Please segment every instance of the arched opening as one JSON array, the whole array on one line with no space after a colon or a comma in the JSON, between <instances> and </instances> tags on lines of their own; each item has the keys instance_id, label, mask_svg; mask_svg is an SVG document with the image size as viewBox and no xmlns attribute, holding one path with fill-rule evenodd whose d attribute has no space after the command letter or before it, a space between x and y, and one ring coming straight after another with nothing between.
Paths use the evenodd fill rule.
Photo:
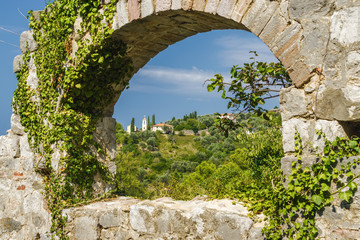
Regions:
<instances>
[{"instance_id":1,"label":"arched opening","mask_svg":"<svg viewBox=\"0 0 360 240\"><path fill-rule=\"evenodd\" d=\"M231 66L237 64L241 65L246 62L253 61L248 58L253 57L249 50L257 51L260 55L256 60L269 62L278 61L267 47L258 37L247 31L239 30L216 30L205 33L200 33L173 44L153 58L132 77L129 89L122 92L115 109L114 117L127 130L134 116L136 129L141 129L143 116L151 122L153 113L156 117L156 123L166 122L170 125L173 117L179 122L184 122L183 116L196 111L198 116L197 121L201 122L203 118L209 118L213 121L215 112L224 113L231 113L232 109L227 109L227 101L221 101L221 94L208 93L203 84L206 79L212 78L215 73L221 73L228 78ZM123 182L119 188L121 196L126 194L138 197L157 197L166 196L181 197L176 193L170 194L171 190L182 181L184 176L195 172L196 167L202 164L212 166L213 170L223 168L222 174L226 174L230 165L225 164L232 154L235 159L235 149L241 147L236 136L242 131L234 131L227 140L222 133L214 128L211 121L209 128L203 129L196 135L181 136L184 132L178 131L173 135L146 133L142 130L132 134L122 133L118 145L122 145L118 151L118 156L115 161L119 164L118 171L123 177ZM256 128L260 129L266 125L261 119L253 117L249 122L248 131L253 131L259 134ZM243 178L249 177L248 181L250 182L248 163L243 163L244 171L238 171L234 176L239 173L247 171ZM276 99L268 104L267 108L279 107L279 101ZM184 194L183 198L190 199L202 191ZM241 163L232 161L232 167L238 170ZM152 146L152 139L158 141L157 145ZM280 143L277 147L281 148L281 139L277 136ZM128 179L135 185L129 186ZM244 115L244 121L248 120L248 116ZM253 138L251 144L256 145ZM275 145L275 138L271 143ZM178 179L174 178L177 173ZM136 153L138 150L143 153ZM187 188L188 184L182 187Z\"/></svg>"},{"instance_id":2,"label":"arched opening","mask_svg":"<svg viewBox=\"0 0 360 240\"><path fill-rule=\"evenodd\" d=\"M259 38L248 32L239 30L216 30L205 33L201 33L183 40L170 46L148 62L138 73L133 76L130 82L129 89L123 91L115 107L115 111L113 117L126 128L130 123L132 117L135 117L135 125L139 127L142 119L144 115L149 116L151 122L152 114L156 114L156 119L157 123L163 122L174 117L178 118L196 110L199 115L218 112L219 113L232 112L227 107L227 103L225 100L221 101L221 95L214 92L208 92L204 83L205 80L213 78L215 73L221 73L228 79L230 75L230 67L237 64L241 67L243 63L251 61L249 58L254 56L249 51L255 51L260 55L255 59L259 61L274 62L278 61L273 55L268 48ZM279 107L279 102L277 101L267 102L267 108Z\"/></svg>"},{"instance_id":3,"label":"arched opening","mask_svg":"<svg viewBox=\"0 0 360 240\"><path fill-rule=\"evenodd\" d=\"M276 9L279 7L278 3L271 2L267 9L257 3L253 6L254 10L245 14L245 10L249 7L249 3L243 3L239 8L231 9L224 15L215 15L205 9L194 11L175 10L165 11L160 11L145 17L133 20L126 13L125 18L129 17L132 22L121 20L124 16L119 16L118 22L113 25L118 25L119 29L114 32L113 37L127 44L129 56L133 62L134 69L132 74L134 74L152 58L169 46L190 36L203 32L219 29L239 29L251 32L260 37L275 55L279 59L280 59L288 70L296 84L301 85L307 80L307 71L301 72L307 68L302 63L298 61L300 33L301 30L297 24L286 21ZM112 103L111 103L104 109L104 113L107 117L112 115L114 106L119 95L117 95ZM256 18L255 14L261 13L265 14L260 18ZM116 89L121 91L124 87L123 84L116 87ZM238 22L241 18L242 22Z\"/></svg>"}]
</instances>

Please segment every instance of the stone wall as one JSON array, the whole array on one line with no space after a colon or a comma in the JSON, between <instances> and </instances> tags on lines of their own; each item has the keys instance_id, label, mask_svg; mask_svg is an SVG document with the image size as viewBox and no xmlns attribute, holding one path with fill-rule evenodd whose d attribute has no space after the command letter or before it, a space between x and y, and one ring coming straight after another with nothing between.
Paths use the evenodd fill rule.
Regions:
<instances>
[{"instance_id":1,"label":"stone wall","mask_svg":"<svg viewBox=\"0 0 360 240\"><path fill-rule=\"evenodd\" d=\"M50 217L50 213L47 208L42 194L43 188L42 181L42 177L34 172L34 166L36 166L36 159L29 146L27 136L24 132L17 115L12 115L11 120L11 128L6 136L0 136L0 240L11 239L47 239L47 233L51 227Z\"/></svg>"},{"instance_id":2,"label":"stone wall","mask_svg":"<svg viewBox=\"0 0 360 240\"><path fill-rule=\"evenodd\" d=\"M221 200L207 201L203 200L181 201L174 201L168 198L164 198L151 201L142 201L130 198L121 198L108 202L98 202L82 207L67 209L63 213L68 219L66 230L70 239L87 240L106 239L110 240L115 239L204 239L215 239L242 240L249 239L256 240L263 239L261 232L264 223L260 222L264 217L261 215L255 217L260 221L255 222L247 216L249 212L239 203L235 204L230 200Z\"/></svg>"},{"instance_id":3,"label":"stone wall","mask_svg":"<svg viewBox=\"0 0 360 240\"><path fill-rule=\"evenodd\" d=\"M197 0L119 0L113 26L114 30L113 37L126 43L129 48L129 55L134 63L134 74L154 56L176 42L198 33L218 29L240 29L252 32L266 44L287 69L294 83L292 87L282 90L280 100L283 123L283 143L286 156L282 161L282 167L285 173L289 171L290 164L293 160L295 130L299 130L304 146L303 159L306 165L314 162L316 151L321 151L324 142L316 136L316 130L322 130L331 141L337 136L349 136L360 133L360 74L360 1L348 0L211 0L207 1ZM64 215L68 216L67 232L71 239L228 239L260 239L259 225L246 216L246 210L240 205L233 205L227 200L208 202L198 200L187 202L177 202L167 199L152 201L142 201L123 198L109 202L101 202L82 207L64 210ZM34 172L34 167L41 169L41 157L32 153L25 134L17 116L13 115L11 119L11 128L6 136L0 136L0 239L49 239L50 214L43 199L41 177ZM358 191L351 205L347 205L337 199L334 206L328 208L317 216L322 239L360 239L360 200ZM112 118L113 108L119 95L103 111L105 118L99 121L96 137L105 147L110 158L102 159L113 172L115 171L111 158L115 152L115 124ZM14 72L19 71L20 64L29 64L30 74L27 80L29 87L36 89L37 83L36 69L31 59L29 63L23 63L21 55L14 58ZM30 31L22 33L20 40L22 52L27 44L31 52L36 51L37 45ZM100 178L93 186L100 192L110 187L102 185ZM62 153L55 151L52 163L55 168ZM79 16L75 23L74 30L78 29L82 20ZM77 48L75 32L73 46L73 55ZM123 90L124 86L118 85L114 89Z\"/></svg>"}]
</instances>

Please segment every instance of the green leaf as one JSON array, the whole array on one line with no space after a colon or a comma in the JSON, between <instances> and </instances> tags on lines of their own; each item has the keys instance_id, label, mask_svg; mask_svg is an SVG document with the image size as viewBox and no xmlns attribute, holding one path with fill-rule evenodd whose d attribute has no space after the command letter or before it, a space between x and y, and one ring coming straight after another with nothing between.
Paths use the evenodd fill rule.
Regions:
<instances>
[{"instance_id":1,"label":"green leaf","mask_svg":"<svg viewBox=\"0 0 360 240\"><path fill-rule=\"evenodd\" d=\"M81 84L79 83L74 86L79 89L81 88Z\"/></svg>"},{"instance_id":2,"label":"green leaf","mask_svg":"<svg viewBox=\"0 0 360 240\"><path fill-rule=\"evenodd\" d=\"M353 191L357 189L357 184L356 183L352 181L352 183L351 181L348 185L351 191L352 190Z\"/></svg>"},{"instance_id":3,"label":"green leaf","mask_svg":"<svg viewBox=\"0 0 360 240\"><path fill-rule=\"evenodd\" d=\"M352 191L349 190L345 192L340 192L339 194L339 198L344 200L348 202L353 195Z\"/></svg>"},{"instance_id":4,"label":"green leaf","mask_svg":"<svg viewBox=\"0 0 360 240\"><path fill-rule=\"evenodd\" d=\"M330 188L327 184L323 183L321 183L321 191L329 191L330 189Z\"/></svg>"},{"instance_id":5,"label":"green leaf","mask_svg":"<svg viewBox=\"0 0 360 240\"><path fill-rule=\"evenodd\" d=\"M208 92L212 92L215 88L214 84L210 84L208 85L207 86L207 90Z\"/></svg>"},{"instance_id":6,"label":"green leaf","mask_svg":"<svg viewBox=\"0 0 360 240\"><path fill-rule=\"evenodd\" d=\"M351 140L350 142L349 140L349 145L352 149L353 148L357 147L358 144L357 141L355 141Z\"/></svg>"},{"instance_id":7,"label":"green leaf","mask_svg":"<svg viewBox=\"0 0 360 240\"><path fill-rule=\"evenodd\" d=\"M323 202L323 198L321 196L317 195L313 195L311 198L314 203L318 205L321 205Z\"/></svg>"}]
</instances>

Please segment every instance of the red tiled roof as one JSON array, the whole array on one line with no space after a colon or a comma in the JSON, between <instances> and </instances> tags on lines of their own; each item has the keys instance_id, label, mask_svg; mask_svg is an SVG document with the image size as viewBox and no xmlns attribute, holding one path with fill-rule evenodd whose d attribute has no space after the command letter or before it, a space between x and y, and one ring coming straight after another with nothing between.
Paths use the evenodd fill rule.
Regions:
<instances>
[{"instance_id":1,"label":"red tiled roof","mask_svg":"<svg viewBox=\"0 0 360 240\"><path fill-rule=\"evenodd\" d=\"M161 123L159 124L153 125L153 127L162 127L167 126L172 127L174 126L170 125Z\"/></svg>"}]
</instances>

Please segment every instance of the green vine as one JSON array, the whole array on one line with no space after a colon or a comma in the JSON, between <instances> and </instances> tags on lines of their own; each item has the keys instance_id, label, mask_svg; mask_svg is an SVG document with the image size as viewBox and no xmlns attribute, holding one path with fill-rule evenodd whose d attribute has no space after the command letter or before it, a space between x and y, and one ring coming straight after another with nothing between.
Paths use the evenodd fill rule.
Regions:
<instances>
[{"instance_id":1,"label":"green vine","mask_svg":"<svg viewBox=\"0 0 360 240\"><path fill-rule=\"evenodd\" d=\"M107 155L101 144L94 136L96 124L101 117L104 107L113 101L117 93L112 86L121 84L124 88L128 83L124 80L132 71L131 61L126 55L126 45L113 37L112 21L116 10L116 0L112 0L109 4L105 5L99 0L58 0L48 4L44 11L35 14L30 11L30 27L33 31L35 40L38 44L38 49L33 53L25 52L24 57L24 64L17 75L18 84L12 105L21 118L21 123L28 134L28 140L37 157L43 161L35 167L44 176L45 194L52 217L52 225L51 232L57 235L62 239L67 239L64 230L66 220L60 215L64 208L84 202L91 201L94 196L92 185L96 174L100 173L103 179L108 182L113 178L107 169L98 159L99 155ZM28 66L34 60L38 82L35 89L28 85L27 80L32 69ZM63 154L58 169L53 169L52 160L55 149L59 149ZM74 30L74 24L77 19L82 19L79 29ZM73 51L76 46L78 51Z\"/></svg>"},{"instance_id":2,"label":"green vine","mask_svg":"<svg viewBox=\"0 0 360 240\"><path fill-rule=\"evenodd\" d=\"M319 130L318 135L323 137L325 141L325 146L322 154L318 156L315 163L310 166L304 166L301 159L302 149L301 139L299 133L296 133L295 140L295 155L298 160L292 163L291 172L287 180L287 186L284 186L283 182L279 181L268 196L267 201L271 201L273 204L266 204L267 208L265 212L268 217L268 221L266 226L263 230L268 239L281 239L285 237L292 239L315 239L318 235L318 231L315 220L316 214L323 211L325 207L330 206L337 199L341 199L349 204L357 189L357 184L354 182L360 175L356 175L351 171L359 164L360 159L356 159L344 164L342 163L347 157L360 155L360 143L359 138L355 137L351 139L343 138L337 138L332 142L326 139L323 133Z\"/></svg>"}]
</instances>

